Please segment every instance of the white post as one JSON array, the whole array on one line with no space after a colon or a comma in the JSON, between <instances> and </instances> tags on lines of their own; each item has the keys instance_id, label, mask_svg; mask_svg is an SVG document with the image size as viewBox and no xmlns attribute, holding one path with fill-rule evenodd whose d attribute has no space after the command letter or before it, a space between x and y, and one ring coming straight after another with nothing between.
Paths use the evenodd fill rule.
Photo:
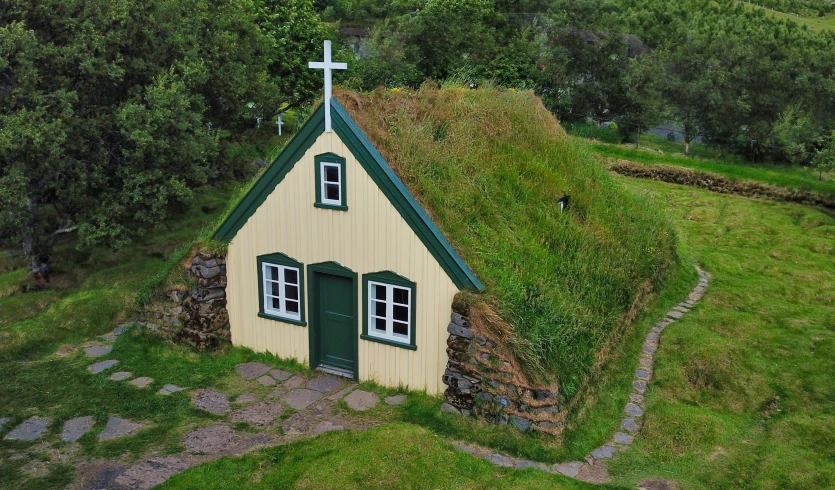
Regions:
<instances>
[{"instance_id":1,"label":"white post","mask_svg":"<svg viewBox=\"0 0 835 490\"><path fill-rule=\"evenodd\" d=\"M325 115L325 132L332 132L330 107L330 103L332 96L332 70L339 69L343 70L348 68L346 63L333 63L331 57L331 40L324 40L324 62L309 62L309 68L314 69L324 69L324 93Z\"/></svg>"},{"instance_id":2,"label":"white post","mask_svg":"<svg viewBox=\"0 0 835 490\"><path fill-rule=\"evenodd\" d=\"M281 136L282 135L282 131L283 121L282 122L283 113L280 113L278 116L276 124L277 124L278 131L278 135Z\"/></svg>"}]
</instances>

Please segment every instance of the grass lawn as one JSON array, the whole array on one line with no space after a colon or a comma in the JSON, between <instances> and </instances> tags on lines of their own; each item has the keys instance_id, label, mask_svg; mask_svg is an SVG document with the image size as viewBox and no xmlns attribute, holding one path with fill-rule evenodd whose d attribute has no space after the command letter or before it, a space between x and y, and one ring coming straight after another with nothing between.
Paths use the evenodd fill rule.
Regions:
<instances>
[{"instance_id":1,"label":"grass lawn","mask_svg":"<svg viewBox=\"0 0 835 490\"><path fill-rule=\"evenodd\" d=\"M631 190L651 190L663 203L681 231L684 257L697 262L714 275L704 301L690 315L666 330L656 363L656 378L648 391L646 425L634 449L617 457L609 468L618 483L629 484L650 475L678 480L684 488L728 488L803 489L835 487L835 275L835 217L807 207L716 195L705 191L662 183L622 179Z\"/></svg>"},{"instance_id":2,"label":"grass lawn","mask_svg":"<svg viewBox=\"0 0 835 490\"><path fill-rule=\"evenodd\" d=\"M428 430L411 424L393 423L362 432L329 433L314 439L268 449L238 458L228 458L202 465L172 478L159 488L167 490L194 489L214 490L295 488L300 489L470 489L483 488L506 489L585 489L614 487L591 485L535 470L515 470L500 468L455 449Z\"/></svg>"},{"instance_id":3,"label":"grass lawn","mask_svg":"<svg viewBox=\"0 0 835 490\"><path fill-rule=\"evenodd\" d=\"M681 488L832 488L835 481L835 217L807 207L738 198L675 185L617 177L616 182L665 208L680 234L680 252L686 264L697 262L714 275L704 300L692 313L666 330L656 361L656 377L647 394L646 428L630 451L618 455L609 465L614 487L632 487L643 478L660 477L678 481ZM236 347L219 354L201 354L137 332L119 338L110 357L120 361L118 368L156 379L145 391L86 372L91 361L77 351L63 357L55 354L60 345L93 339L127 318L138 289L163 267L167 256L220 214L233 190L206 190L180 221L119 252L103 250L77 251L68 243L57 257L53 291L18 294L15 286L25 274L14 258L0 258L0 416L13 418L0 432L1 439L15 424L32 415L53 417L43 444L0 440L0 488L63 488L73 480L73 466L54 454L74 447L58 441L64 419L93 414L100 429L110 414L144 422L151 427L132 437L99 444L93 431L81 438L75 459L120 458L130 461L148 453L167 454L182 450L179 440L188 429L214 423L218 418L193 408L185 392L166 397L153 394L163 383L173 383L191 388L214 386L233 396L244 390L233 368L239 362L258 359L299 372L303 367ZM643 336L660 313L681 300L697 280L690 266L674 268L661 291L615 349L590 394L590 405L571 414L563 443L439 412L440 399L413 392L403 407L378 407L373 414L383 424L366 432L329 433L313 439L201 465L170 480L164 488L591 488L570 480L532 470L501 469L450 448L447 438L476 442L510 454L548 463L580 458L607 439L617 427ZM32 460L49 461L48 471L34 474L28 469ZM392 391L366 384L382 395Z\"/></svg>"}]
</instances>

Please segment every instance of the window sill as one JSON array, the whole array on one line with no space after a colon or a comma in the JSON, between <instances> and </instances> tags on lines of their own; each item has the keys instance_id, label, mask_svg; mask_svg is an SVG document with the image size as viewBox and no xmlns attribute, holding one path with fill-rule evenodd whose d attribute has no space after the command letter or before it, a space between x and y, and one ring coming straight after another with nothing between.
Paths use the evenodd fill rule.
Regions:
<instances>
[{"instance_id":1,"label":"window sill","mask_svg":"<svg viewBox=\"0 0 835 490\"><path fill-rule=\"evenodd\" d=\"M290 319L277 316L270 315L260 312L256 315L261 318L267 319L275 321L280 322L306 327L306 322L298 320Z\"/></svg>"},{"instance_id":2,"label":"window sill","mask_svg":"<svg viewBox=\"0 0 835 490\"><path fill-rule=\"evenodd\" d=\"M324 209L328 209L342 211L347 211L349 206L339 205L325 204L317 202L315 204L314 202L314 207Z\"/></svg>"},{"instance_id":3,"label":"window sill","mask_svg":"<svg viewBox=\"0 0 835 490\"><path fill-rule=\"evenodd\" d=\"M361 334L360 338L364 340L375 342L383 344L415 351L417 349L416 345L403 343L377 337L372 336L365 334Z\"/></svg>"}]
</instances>

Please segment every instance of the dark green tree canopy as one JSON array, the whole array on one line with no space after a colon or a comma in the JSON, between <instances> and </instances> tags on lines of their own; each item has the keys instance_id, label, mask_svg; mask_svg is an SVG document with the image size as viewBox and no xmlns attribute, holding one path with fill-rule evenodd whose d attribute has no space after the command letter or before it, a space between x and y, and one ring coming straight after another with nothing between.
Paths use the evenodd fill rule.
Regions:
<instances>
[{"instance_id":1,"label":"dark green tree canopy","mask_svg":"<svg viewBox=\"0 0 835 490\"><path fill-rule=\"evenodd\" d=\"M310 100L316 91L301 62L325 32L309 3L242 0L51 0L36 2L13 0L3 2L0 17L0 237L24 248L32 258L32 271L45 275L51 247L62 233L77 231L80 243L120 246L189 201L195 189L228 171L218 159L220 147L219 130L243 126L248 102L276 111L282 105Z\"/></svg>"}]
</instances>

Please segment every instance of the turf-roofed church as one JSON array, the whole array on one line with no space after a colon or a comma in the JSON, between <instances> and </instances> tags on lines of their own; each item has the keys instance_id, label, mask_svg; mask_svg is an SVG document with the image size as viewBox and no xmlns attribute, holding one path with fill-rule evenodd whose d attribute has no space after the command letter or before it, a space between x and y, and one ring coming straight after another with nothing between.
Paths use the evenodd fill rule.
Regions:
<instances>
[{"instance_id":1,"label":"turf-roofed church","mask_svg":"<svg viewBox=\"0 0 835 490\"><path fill-rule=\"evenodd\" d=\"M322 103L220 228L215 237L229 241L227 260L228 280L227 293L232 343L308 363L312 367L346 375L358 380L373 380L387 386L400 385L433 393L443 392L442 378L447 362L447 330L454 296L461 290L482 290L482 285L341 104L331 99L331 132L325 127L326 103Z\"/></svg>"}]
</instances>

